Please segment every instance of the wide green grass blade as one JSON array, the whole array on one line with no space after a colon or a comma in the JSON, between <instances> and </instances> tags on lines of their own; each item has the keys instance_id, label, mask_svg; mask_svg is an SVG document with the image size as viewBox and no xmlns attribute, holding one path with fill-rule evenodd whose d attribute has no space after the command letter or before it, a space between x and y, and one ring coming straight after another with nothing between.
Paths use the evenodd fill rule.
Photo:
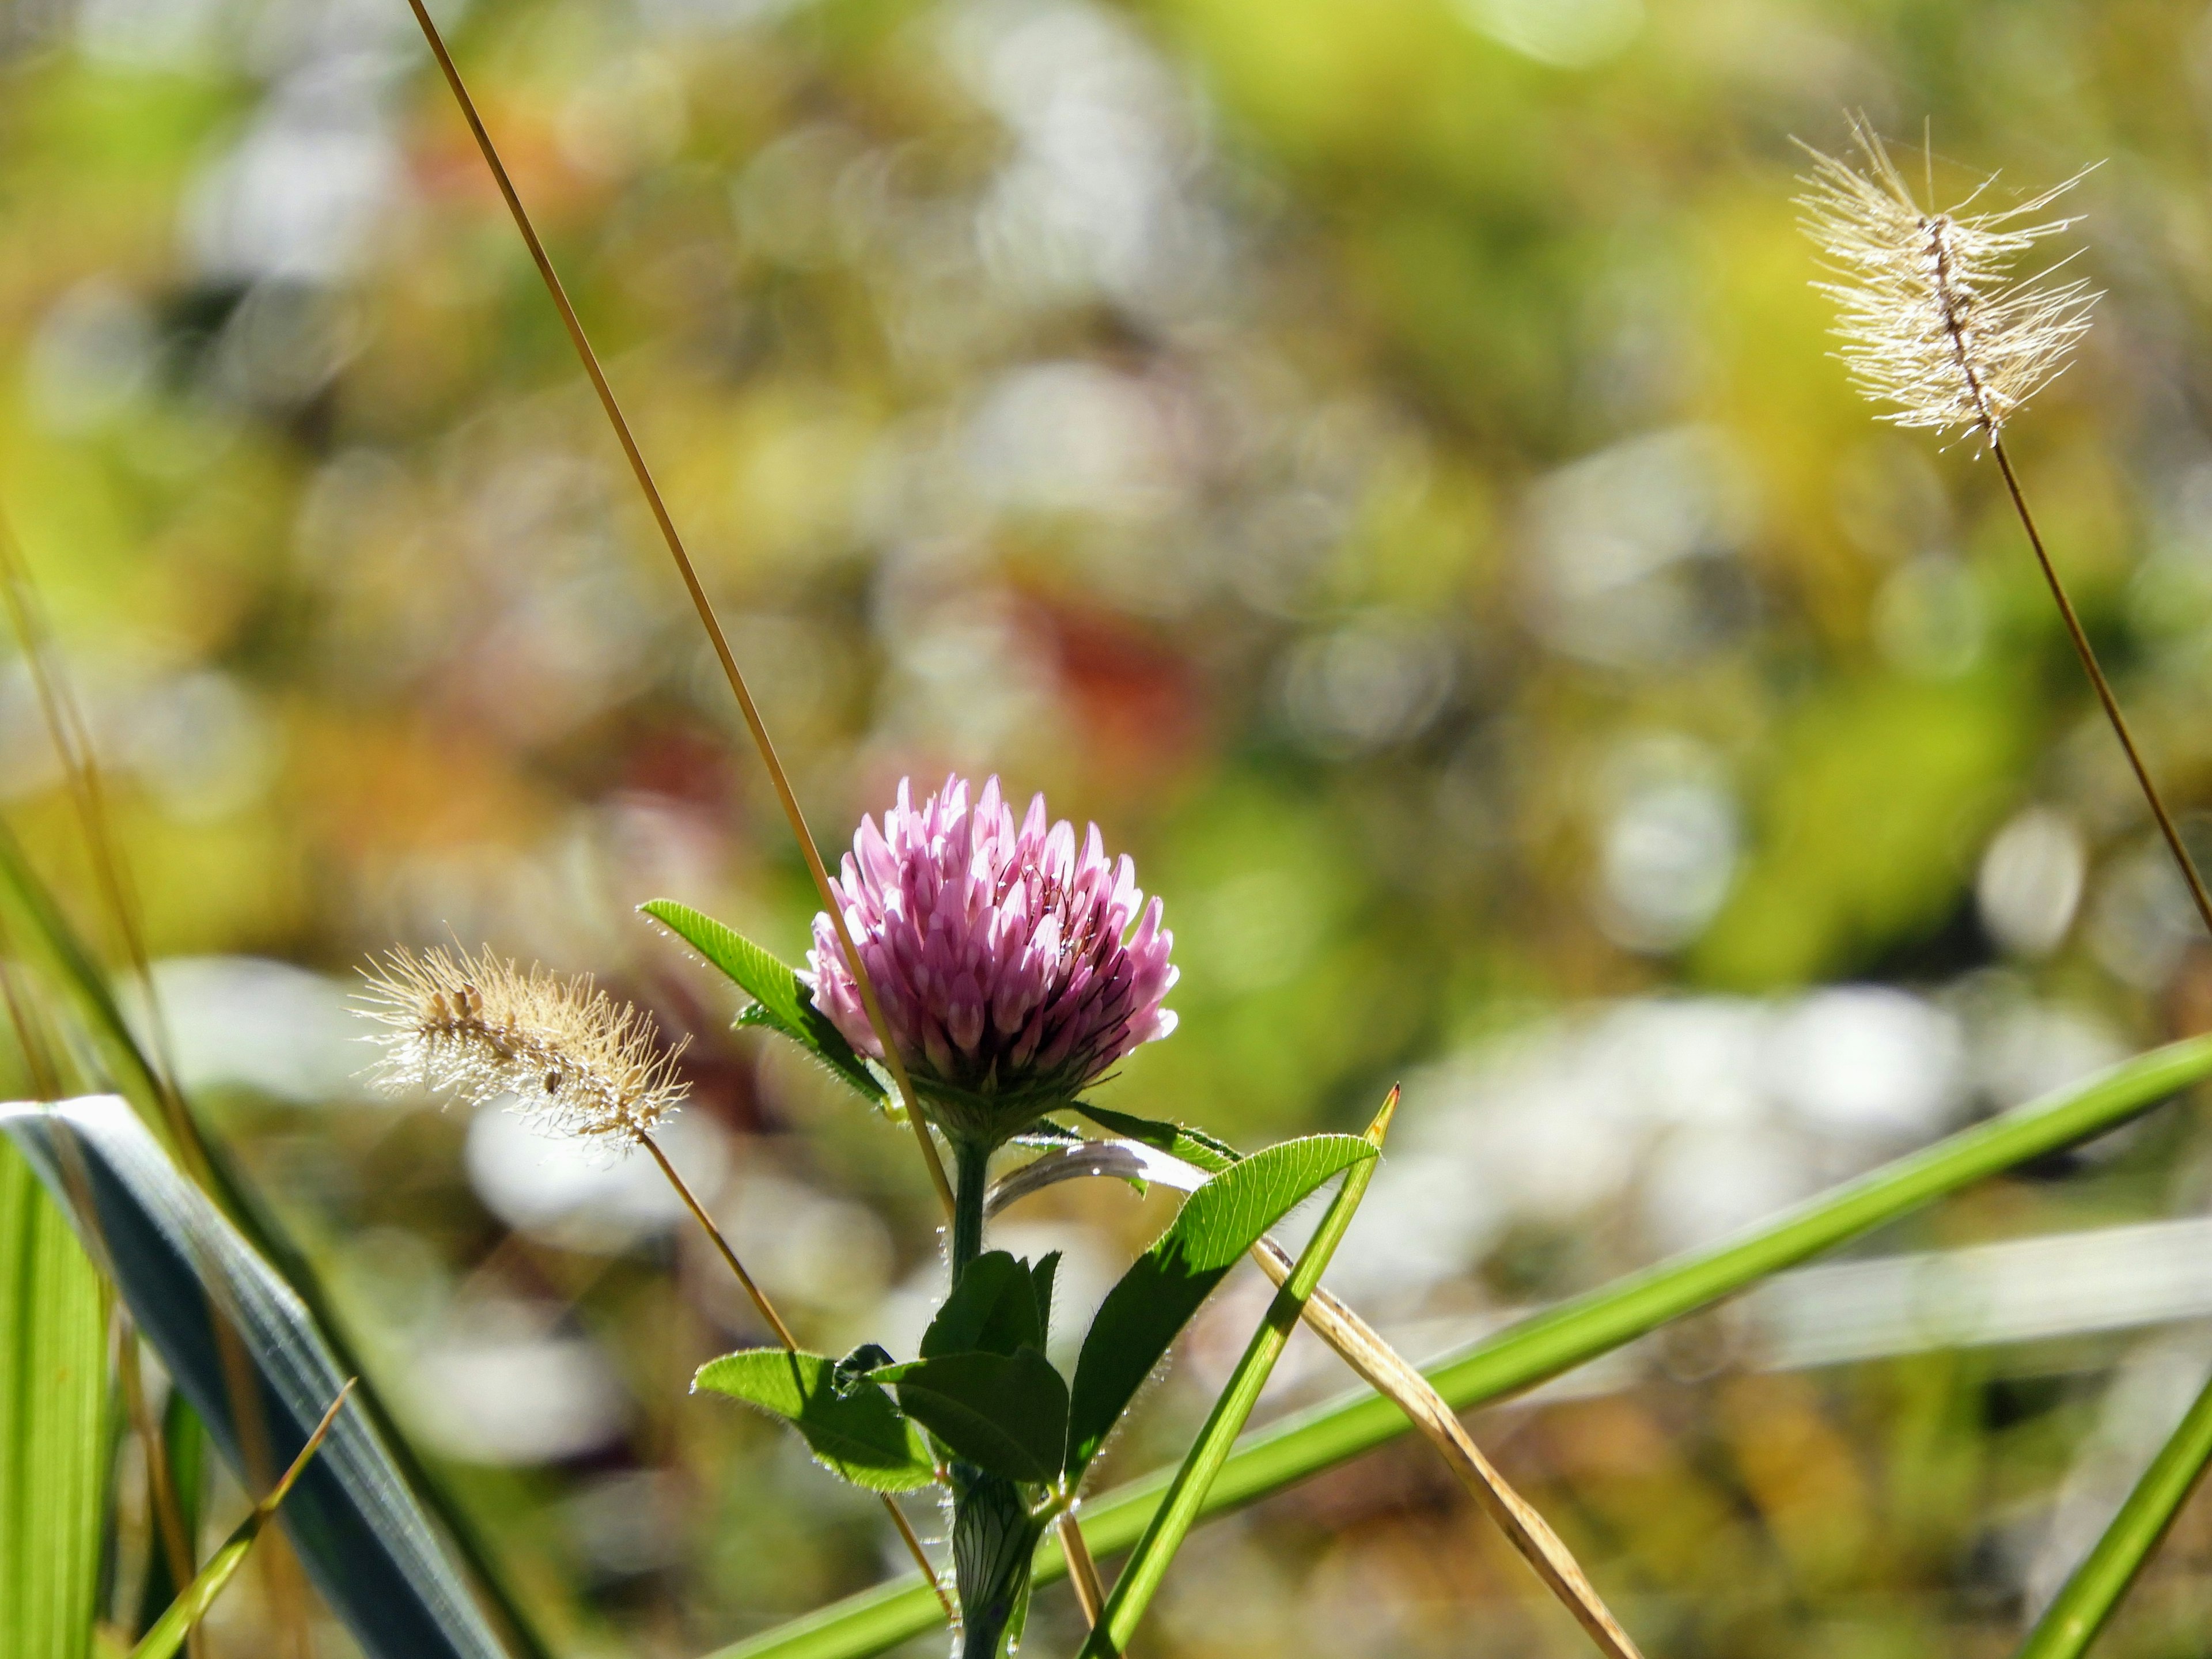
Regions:
<instances>
[{"instance_id":1,"label":"wide green grass blade","mask_svg":"<svg viewBox=\"0 0 2212 1659\"><path fill-rule=\"evenodd\" d=\"M2078 1659L2097 1636L2154 1551L2212 1461L2212 1382L2209 1382L2161 1448L2100 1538L2037 1622L2020 1650L2019 1659Z\"/></svg>"},{"instance_id":2,"label":"wide green grass blade","mask_svg":"<svg viewBox=\"0 0 2212 1659\"><path fill-rule=\"evenodd\" d=\"M110 1095L56 1103L0 1105L0 1130L20 1148L102 1261L142 1331L229 1463L252 1487L297 1453L347 1378L305 1305L163 1152L125 1102ZM365 1413L349 1411L339 1419L323 1452L301 1477L280 1518L318 1589L370 1659L499 1659L501 1650ZM226 1369L221 1316L253 1371L250 1396L239 1400ZM247 1448L258 1440L268 1457L258 1477L247 1467ZM257 1413L240 1425L240 1407Z\"/></svg>"},{"instance_id":3,"label":"wide green grass blade","mask_svg":"<svg viewBox=\"0 0 2212 1659\"><path fill-rule=\"evenodd\" d=\"M399 1430L380 1391L366 1376L314 1269L232 1161L222 1143L207 1136L179 1099L165 1094L162 1079L140 1042L98 962L4 823L0 823L0 906L15 924L9 936L22 938L64 1004L76 1012L111 1081L159 1132L174 1133L172 1109L182 1118L182 1130L195 1142L210 1192L224 1213L303 1303L345 1374L362 1376L358 1404L378 1430L416 1496L430 1506L501 1621L507 1638L530 1659L550 1659L550 1654L514 1595L466 1512Z\"/></svg>"},{"instance_id":4,"label":"wide green grass blade","mask_svg":"<svg viewBox=\"0 0 2212 1659\"><path fill-rule=\"evenodd\" d=\"M1425 1373L1454 1409L1465 1410L1528 1388L1976 1182L2106 1133L2212 1073L2212 1037L2200 1036L2150 1051L2073 1087L1975 1126L1835 1188L1718 1245L1657 1265L1571 1299L1428 1367ZM1365 1389L1287 1418L1252 1436L1226 1462L1203 1508L1210 1515L1249 1504L1396 1437L1409 1427L1395 1403ZM880 1585L716 1652L713 1659L857 1659L927 1630L942 1617L936 1601L917 1577ZM1121 1487L1085 1504L1083 1533L1097 1555L1125 1549L1144 1531L1168 1482L1162 1473ZM1065 1573L1065 1561L1050 1547L1040 1553L1034 1577L1045 1583Z\"/></svg>"},{"instance_id":5,"label":"wide green grass blade","mask_svg":"<svg viewBox=\"0 0 2212 1659\"><path fill-rule=\"evenodd\" d=\"M1179 1548L1199 1517L1203 1504L1318 1282L1372 1180L1378 1164L1372 1157L1351 1166L1341 1188L1251 1340L1126 1565L1083 1651L1084 1659L1109 1659L1125 1648ZM1395 1089L1370 1135L1378 1144L1398 1096Z\"/></svg>"},{"instance_id":6,"label":"wide green grass blade","mask_svg":"<svg viewBox=\"0 0 2212 1659\"><path fill-rule=\"evenodd\" d=\"M103 1298L98 1274L27 1161L13 1147L0 1142L0 1655L80 1659L89 1651L100 1565L110 1404Z\"/></svg>"}]
</instances>

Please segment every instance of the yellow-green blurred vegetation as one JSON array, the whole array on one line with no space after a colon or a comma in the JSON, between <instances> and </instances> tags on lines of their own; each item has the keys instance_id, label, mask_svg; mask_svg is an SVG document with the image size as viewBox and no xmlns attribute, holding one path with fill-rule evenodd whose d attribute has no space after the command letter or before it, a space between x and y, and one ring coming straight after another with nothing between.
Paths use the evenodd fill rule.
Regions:
<instances>
[{"instance_id":1,"label":"yellow-green blurred vegetation","mask_svg":"<svg viewBox=\"0 0 2212 1659\"><path fill-rule=\"evenodd\" d=\"M1239 1140L1358 1125L1402 1076L1399 1144L1331 1279L1416 1352L1769 1211L1939 1132L2212 1018L2212 959L2074 661L1989 464L1880 424L1832 359L1794 177L1860 107L1944 193L2045 186L2080 169L2081 270L2106 292L2080 362L2012 430L2027 486L2162 781L2191 821L2212 799L2212 16L2179 0L448 0L438 13L651 459L826 847L911 775L996 772L1131 851L1177 937L1179 1032L1131 1057L1107 1097ZM0 26L0 508L35 574L101 750L181 1062L205 1113L331 1275L374 1367L564 1653L697 1655L898 1569L883 1516L728 1404L686 1396L694 1366L757 1330L647 1174L588 1166L517 1126L367 1099L341 1000L365 952L448 938L599 975L690 1037L695 1099L672 1142L813 1346L914 1340L938 1266L933 1201L910 1146L792 1057L730 1029L731 994L629 911L675 896L796 957L814 896L680 585L403 0L8 0ZM1891 1659L2002 1653L2094 1533L2212 1359L2201 1288L2142 1311L2136 1282L2017 1285L2047 1322L1778 1298L1771 1327L1721 1314L1559 1398L1474 1419L1654 1655ZM1200 1533L1170 1577L1146 1655L1578 1655L1583 1638L1425 1452L1401 1445ZM1935 1251L2187 1216L2212 1195L2212 1148L2185 1103L2089 1154L1976 1191L1869 1249ZM21 660L0 668L0 798L7 820L98 931L82 853ZM1009 1217L1010 1249L1057 1233L1069 1306L1099 1293L1166 1201L1066 1187ZM2197 1504L2106 1641L2113 1657L2197 1652L2212 1600L2212 1510ZM1178 1453L1261 1305L1258 1280L1230 1291L1109 1461L1125 1476ZM264 1584L243 1577L216 1615L216 1652L276 1653ZM1266 1412L1350 1380L1298 1346ZM2179 1285L2205 1239L2167 1231L2129 1260ZM1042 1593L1030 1650L1073 1651L1073 1601Z\"/></svg>"}]
</instances>

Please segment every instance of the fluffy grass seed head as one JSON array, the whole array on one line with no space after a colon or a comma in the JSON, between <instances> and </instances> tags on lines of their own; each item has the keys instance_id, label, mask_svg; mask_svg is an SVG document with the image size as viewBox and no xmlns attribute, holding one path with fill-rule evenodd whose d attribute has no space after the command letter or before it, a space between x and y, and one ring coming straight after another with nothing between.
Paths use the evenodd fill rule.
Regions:
<instances>
[{"instance_id":1,"label":"fluffy grass seed head","mask_svg":"<svg viewBox=\"0 0 2212 1659\"><path fill-rule=\"evenodd\" d=\"M2011 208L1972 211L1996 175L1948 210L1920 205L1884 146L1862 118L1852 118L1850 130L1858 165L1805 147L1814 166L1800 198L1803 229L1821 249L1832 280L1814 284L1838 302L1839 351L1856 388L1871 399L1895 406L1885 417L1899 425L1996 436L2010 416L2067 367L2097 296L2083 280L2054 280L2066 260L2023 279L2009 275L2010 266L2036 245L2080 222L2075 217L2038 217L2079 181L2081 174Z\"/></svg>"},{"instance_id":2,"label":"fluffy grass seed head","mask_svg":"<svg viewBox=\"0 0 2212 1659\"><path fill-rule=\"evenodd\" d=\"M589 975L564 979L535 963L526 971L489 953L434 948L419 954L402 947L368 972L358 1012L387 1029L374 1036L384 1051L370 1074L375 1085L392 1093L422 1087L476 1107L506 1098L544 1132L626 1148L666 1120L689 1090L674 1074L682 1044L664 1048L650 1016L599 989Z\"/></svg>"}]
</instances>

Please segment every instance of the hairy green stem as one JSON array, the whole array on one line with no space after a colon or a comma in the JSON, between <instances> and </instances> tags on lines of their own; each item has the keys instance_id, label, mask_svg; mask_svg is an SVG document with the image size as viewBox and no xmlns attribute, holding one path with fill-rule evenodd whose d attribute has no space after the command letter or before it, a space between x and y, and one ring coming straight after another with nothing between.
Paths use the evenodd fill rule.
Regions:
<instances>
[{"instance_id":1,"label":"hairy green stem","mask_svg":"<svg viewBox=\"0 0 2212 1659\"><path fill-rule=\"evenodd\" d=\"M1003 1659L1010 1633L1018 1631L1029 1592L1031 1565L1040 1530L1015 1482L957 1459L951 1464L952 1539L961 1624L953 1647L954 1659ZM981 1253L988 1164L993 1146L983 1139L962 1137L954 1140L954 1207L949 1243L950 1286L957 1286L967 1268Z\"/></svg>"},{"instance_id":2,"label":"hairy green stem","mask_svg":"<svg viewBox=\"0 0 2212 1659\"><path fill-rule=\"evenodd\" d=\"M983 1142L963 1140L954 1143L954 1206L949 1248L951 1286L956 1286L969 1265L981 1254L990 1146Z\"/></svg>"}]
</instances>

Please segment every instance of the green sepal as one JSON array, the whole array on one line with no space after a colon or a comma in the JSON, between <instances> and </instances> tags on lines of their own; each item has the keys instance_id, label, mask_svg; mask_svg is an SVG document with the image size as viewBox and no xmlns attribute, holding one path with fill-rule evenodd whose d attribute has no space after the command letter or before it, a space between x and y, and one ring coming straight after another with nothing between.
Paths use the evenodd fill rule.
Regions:
<instances>
[{"instance_id":1,"label":"green sepal","mask_svg":"<svg viewBox=\"0 0 2212 1659\"><path fill-rule=\"evenodd\" d=\"M1279 1143L1221 1170L1193 1192L1167 1230L1108 1293L1083 1344L1073 1389L1066 1475L1079 1481L1120 1418L1185 1325L1231 1268L1270 1227L1332 1176L1376 1155L1375 1146L1358 1136L1322 1135Z\"/></svg>"},{"instance_id":2,"label":"green sepal","mask_svg":"<svg viewBox=\"0 0 2212 1659\"><path fill-rule=\"evenodd\" d=\"M791 1424L800 1432L817 1462L851 1484L881 1493L904 1492L931 1485L936 1479L935 1465L921 1436L879 1383L866 1374L839 1375L838 1363L817 1353L758 1347L733 1352L708 1362L696 1372L692 1389L723 1393Z\"/></svg>"},{"instance_id":3,"label":"green sepal","mask_svg":"<svg viewBox=\"0 0 2212 1659\"><path fill-rule=\"evenodd\" d=\"M1019 1483L1050 1484L1059 1474L1066 1440L1069 1397L1066 1383L1038 1349L1023 1346L1009 1354L973 1351L943 1354L873 1371L872 1380L892 1385L907 1415L927 1428L957 1457Z\"/></svg>"},{"instance_id":4,"label":"green sepal","mask_svg":"<svg viewBox=\"0 0 2212 1659\"><path fill-rule=\"evenodd\" d=\"M737 1018L738 1025L771 1030L798 1042L837 1077L881 1108L890 1105L890 1090L828 1018L812 1002L810 991L795 969L727 926L674 900L657 899L639 906L639 910L674 933L755 1000Z\"/></svg>"}]
</instances>

